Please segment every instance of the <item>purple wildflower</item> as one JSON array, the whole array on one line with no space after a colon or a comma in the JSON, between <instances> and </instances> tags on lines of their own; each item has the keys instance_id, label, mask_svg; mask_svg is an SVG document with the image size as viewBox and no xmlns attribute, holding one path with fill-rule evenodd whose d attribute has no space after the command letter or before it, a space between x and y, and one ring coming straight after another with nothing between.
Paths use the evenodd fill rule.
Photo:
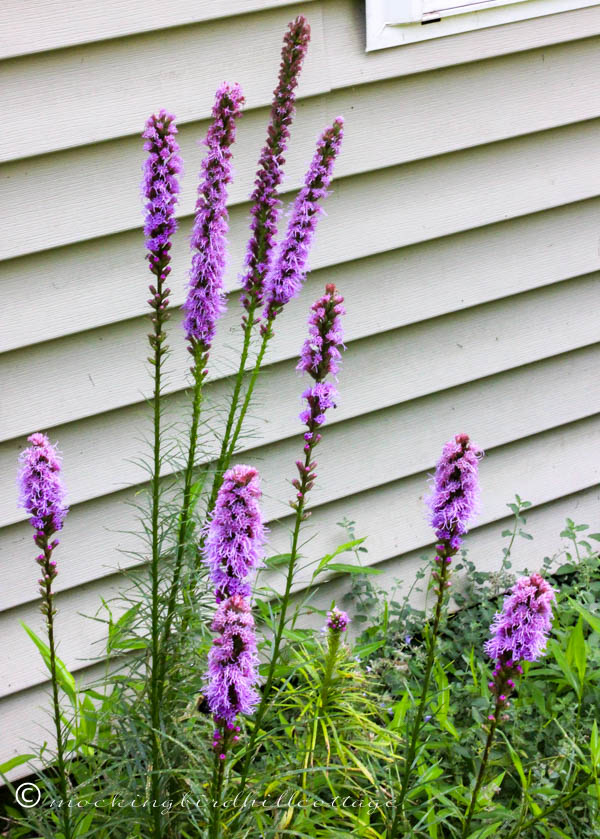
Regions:
<instances>
[{"instance_id":1,"label":"purple wildflower","mask_svg":"<svg viewBox=\"0 0 600 839\"><path fill-rule=\"evenodd\" d=\"M245 578L260 563L264 532L259 504L261 494L258 471L251 466L236 465L225 473L222 485L219 490L213 514L206 530L206 539L204 547L204 560L210 569L212 581L215 587L218 602L236 593L247 597L250 593L250 586Z\"/></svg>"},{"instance_id":2,"label":"purple wildflower","mask_svg":"<svg viewBox=\"0 0 600 839\"><path fill-rule=\"evenodd\" d=\"M313 385L305 390L302 395L309 405L298 415L307 428L304 434L305 461L297 460L296 464L300 477L291 481L297 491L296 500L292 505L304 504L306 493L314 486L316 461L311 461L312 450L321 441L321 435L318 430L325 422L327 409L335 407L338 394L335 384L324 380L329 373L334 375L339 371L340 348L344 348L340 317L346 312L342 305L343 299L333 284L327 284L325 294L313 304L309 318L309 336L302 349L301 358L296 368L308 372L315 381Z\"/></svg>"},{"instance_id":3,"label":"purple wildflower","mask_svg":"<svg viewBox=\"0 0 600 839\"><path fill-rule=\"evenodd\" d=\"M339 117L323 133L317 144L317 148L310 167L305 178L305 184L295 200L285 238L279 248L276 261L266 279L266 303L264 315L268 322L272 321L288 301L298 295L304 281L307 269L307 259L319 216L323 211L319 203L327 194L336 158L340 150L343 136L343 118ZM263 325L263 333L270 327Z\"/></svg>"},{"instance_id":4,"label":"purple wildflower","mask_svg":"<svg viewBox=\"0 0 600 839\"><path fill-rule=\"evenodd\" d=\"M334 606L327 614L327 627L332 631L337 633L346 631L350 621L348 614Z\"/></svg>"},{"instance_id":5,"label":"purple wildflower","mask_svg":"<svg viewBox=\"0 0 600 839\"><path fill-rule=\"evenodd\" d=\"M552 620L552 602L555 598L554 590L540 574L535 573L528 577L519 578L504 602L502 611L496 614L490 629L492 636L485 644L485 651L492 659L505 661L510 659L515 662L523 661L536 661L543 653Z\"/></svg>"},{"instance_id":6,"label":"purple wildflower","mask_svg":"<svg viewBox=\"0 0 600 839\"><path fill-rule=\"evenodd\" d=\"M35 559L40 568L42 576L38 581L40 594L42 598L41 611L46 617L50 626L54 613L52 587L52 583L58 572L55 561L52 557L54 549L60 544L58 539L50 540L53 533L62 529L68 508L65 504L65 490L61 476L61 455L49 441L48 437L41 433L34 433L27 439L31 446L23 451L19 459L20 466L18 478L20 493L19 502L31 516L30 521L34 529L34 542L41 552Z\"/></svg>"},{"instance_id":7,"label":"purple wildflower","mask_svg":"<svg viewBox=\"0 0 600 839\"><path fill-rule=\"evenodd\" d=\"M496 661L492 680L487 684L495 697L494 713L487 716L494 726L499 722L509 718L503 713L510 705L508 698L516 686L516 679L524 672L520 661L535 661L543 654L551 627L552 617L552 601L556 599L554 590L540 574L535 573L528 577L522 577L517 580L509 595L505 598L502 611L496 614L490 628L492 636L484 645L485 653Z\"/></svg>"},{"instance_id":8,"label":"purple wildflower","mask_svg":"<svg viewBox=\"0 0 600 839\"><path fill-rule=\"evenodd\" d=\"M308 406L300 415L300 420L308 426L308 431L304 434L306 443L320 441L320 436L315 430L325 422L325 414L328 409L336 406L338 394L335 384L324 380L328 374L336 375L339 370L340 348L344 348L341 317L345 312L343 305L343 298L333 284L327 284L325 295L315 302L311 308L311 314L309 318L309 336L303 347L297 369L308 372L316 382L302 393L302 397L307 400Z\"/></svg>"},{"instance_id":9,"label":"purple wildflower","mask_svg":"<svg viewBox=\"0 0 600 839\"><path fill-rule=\"evenodd\" d=\"M64 502L65 491L61 476L61 456L55 447L51 445L47 436L41 433L34 433L27 439L32 445L23 451L20 457L19 485L20 491L19 503L31 516L30 522L34 528L48 536L62 528L68 509Z\"/></svg>"},{"instance_id":10,"label":"purple wildflower","mask_svg":"<svg viewBox=\"0 0 600 839\"><path fill-rule=\"evenodd\" d=\"M304 343L297 369L309 373L314 379L322 379L328 372L335 377L339 371L339 363L341 358L340 347L343 348L343 337L341 317L345 312L343 305L343 298L338 294L334 284L327 284L325 295L315 302L312 306L308 322L309 330L309 336Z\"/></svg>"},{"instance_id":11,"label":"purple wildflower","mask_svg":"<svg viewBox=\"0 0 600 839\"><path fill-rule=\"evenodd\" d=\"M310 27L304 16L300 15L289 26L284 38L278 84L274 92L267 142L261 152L254 190L252 194L251 225L251 237L248 244L244 275L242 281L243 289L242 304L248 310L262 304L265 278L269 270L276 233L280 204L277 194L283 175L284 155L289 137L291 124L295 111L295 91L310 37Z\"/></svg>"},{"instance_id":12,"label":"purple wildflower","mask_svg":"<svg viewBox=\"0 0 600 839\"><path fill-rule=\"evenodd\" d=\"M467 533L469 522L478 511L479 503L478 460L483 455L478 446L469 440L468 434L459 434L445 444L435 472L433 492L427 500L431 513L430 521L438 539L446 544L451 551L456 551L461 545L463 536Z\"/></svg>"},{"instance_id":13,"label":"purple wildflower","mask_svg":"<svg viewBox=\"0 0 600 839\"><path fill-rule=\"evenodd\" d=\"M146 140L144 147L149 153L143 167L142 193L145 200L145 223L144 228L150 271L163 281L169 273L171 239L177 227L175 212L179 190L178 175L183 167L179 152L179 147L175 137L177 130L174 116L161 109L158 116L152 115L147 121L142 137ZM159 292L151 285L153 297L150 302L153 307L166 306L169 289Z\"/></svg>"},{"instance_id":14,"label":"purple wildflower","mask_svg":"<svg viewBox=\"0 0 600 839\"><path fill-rule=\"evenodd\" d=\"M219 633L208 655L208 663L206 699L218 725L225 723L231 731L236 717L239 714L250 714L260 699L255 687L258 679L257 672L258 659L254 623L250 605L240 594L234 594L219 605L211 626L212 630ZM217 746L221 738L214 735L213 746Z\"/></svg>"},{"instance_id":15,"label":"purple wildflower","mask_svg":"<svg viewBox=\"0 0 600 839\"><path fill-rule=\"evenodd\" d=\"M203 350L209 349L215 336L216 322L224 310L223 278L225 267L226 236L228 231L227 186L232 181L231 152L230 148L235 139L236 125L244 99L240 86L224 84L217 90L212 113L213 119L205 140L208 152L203 160L191 244L194 251L190 273L188 295L184 305L185 316L183 325L188 340L192 346L199 344Z\"/></svg>"}]
</instances>

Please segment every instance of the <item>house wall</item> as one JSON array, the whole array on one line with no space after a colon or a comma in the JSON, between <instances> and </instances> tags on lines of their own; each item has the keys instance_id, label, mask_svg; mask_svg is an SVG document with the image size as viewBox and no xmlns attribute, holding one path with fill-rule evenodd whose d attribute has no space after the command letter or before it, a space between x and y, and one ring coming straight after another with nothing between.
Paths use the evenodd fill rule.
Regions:
<instances>
[{"instance_id":1,"label":"house wall","mask_svg":"<svg viewBox=\"0 0 600 839\"><path fill-rule=\"evenodd\" d=\"M320 226L305 290L282 316L257 393L257 420L239 459L260 465L274 552L286 551L289 525L287 499L299 446L299 381L294 370L309 306L327 281L336 283L347 298L347 351L340 381L341 399L319 451L319 481L312 495L311 556L334 548L344 535L336 523L346 516L368 540L365 560L382 568L378 582L390 590L397 580L409 581L432 536L423 516L422 495L443 441L464 429L485 448L482 515L468 542L480 569L498 567L508 503L516 492L534 504L527 526L535 538L518 546L517 564L533 568L562 545L558 534L565 516L597 523L599 408L598 273L600 266L600 6L374 53L364 53L364 4L355 0L231 0L227 1L97 0L5 0L0 15L3 105L0 180L2 191L0 377L0 550L3 576L0 596L2 760L44 737L46 673L19 621L40 628L30 526L16 505L15 463L29 433L44 429L63 451L71 511L61 539L57 605L60 656L82 680L94 674L90 662L102 652L103 626L86 618L120 586L118 566L130 561L117 550L136 549L130 501L146 475L132 459L148 426L146 283L139 191L143 153L139 133L148 114L163 106L177 114L186 169L172 279L174 305L182 303L196 178L215 87L224 79L241 82L248 101L235 149L236 180L231 190L230 302L214 352L210 393L214 400L229 393L240 311L236 288L247 235L248 197L265 129L284 27L298 11L308 15L313 31L288 158L286 200L297 190L320 128L340 113L346 117L346 137L326 215ZM185 349L176 315L170 322L171 357L166 412L177 419L185 415ZM348 586L346 579L323 584L314 602L324 608Z\"/></svg>"}]
</instances>

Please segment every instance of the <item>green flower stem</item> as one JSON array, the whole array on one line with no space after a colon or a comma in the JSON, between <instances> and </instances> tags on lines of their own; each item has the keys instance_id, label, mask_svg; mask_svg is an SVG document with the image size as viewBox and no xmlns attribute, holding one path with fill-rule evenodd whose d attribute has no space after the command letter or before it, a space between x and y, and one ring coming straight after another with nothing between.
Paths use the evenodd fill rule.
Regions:
<instances>
[{"instance_id":1,"label":"green flower stem","mask_svg":"<svg viewBox=\"0 0 600 839\"><path fill-rule=\"evenodd\" d=\"M71 839L72 835L68 794L65 748L61 723L61 712L59 699L56 648L54 633L54 617L56 613L53 603L52 580L52 575L49 563L51 558L52 550L48 544L48 537L44 537L42 548L45 559L44 576L42 610L46 618L52 691L53 717L56 734L57 760L59 777L58 782L62 803L60 814L64 833L64 839Z\"/></svg>"},{"instance_id":2,"label":"green flower stem","mask_svg":"<svg viewBox=\"0 0 600 839\"><path fill-rule=\"evenodd\" d=\"M231 740L232 734L224 724L221 729L223 735L222 748L215 749L211 790L211 802L212 809L209 830L209 839L219 839L220 833L220 820L222 805L222 795L226 760L220 758L220 754L227 754L227 750Z\"/></svg>"},{"instance_id":3,"label":"green flower stem","mask_svg":"<svg viewBox=\"0 0 600 839\"><path fill-rule=\"evenodd\" d=\"M230 437L237 409L250 347L252 332L255 322L254 315L257 303L253 300L245 317L243 344L232 397L221 447L216 466L211 493L207 508L207 516L211 513L215 505L218 492L223 480L223 475L227 468L231 455ZM235 439L237 440L238 430Z\"/></svg>"},{"instance_id":4,"label":"green flower stem","mask_svg":"<svg viewBox=\"0 0 600 839\"><path fill-rule=\"evenodd\" d=\"M478 795L483 782L492 745L499 722L499 715L502 709L502 704L497 698L496 703L496 712L490 726L480 766L475 785L473 789L470 802L462 832L462 839L467 838L478 797Z\"/></svg>"},{"instance_id":5,"label":"green flower stem","mask_svg":"<svg viewBox=\"0 0 600 839\"><path fill-rule=\"evenodd\" d=\"M151 319L155 329L149 336L149 343L155 354L149 360L154 369L153 408L153 455L151 485L151 561L150 566L151 588L151 644L150 677L151 754L152 766L150 785L152 799L158 801L160 797L159 767L160 755L160 667L159 567L160 557L160 535L159 530L160 492L161 442L161 408L160 403L163 360L167 350L165 343L166 336L163 327L168 317L163 304L165 293L162 269L157 276L157 296L158 301ZM159 808L152 808L153 839L162 839L162 820Z\"/></svg>"},{"instance_id":6,"label":"green flower stem","mask_svg":"<svg viewBox=\"0 0 600 839\"><path fill-rule=\"evenodd\" d=\"M307 770L313 763L318 734L318 723L321 716L325 711L341 641L341 632L330 628L328 634L328 646L322 683L314 718L308 729L306 752L304 760L304 769ZM302 787L306 790L307 780L307 774L306 770L303 774Z\"/></svg>"},{"instance_id":7,"label":"green flower stem","mask_svg":"<svg viewBox=\"0 0 600 839\"><path fill-rule=\"evenodd\" d=\"M341 640L341 632L330 628L328 635L328 651L326 660L320 699L321 708L325 709L327 702L330 688Z\"/></svg>"},{"instance_id":8,"label":"green flower stem","mask_svg":"<svg viewBox=\"0 0 600 839\"><path fill-rule=\"evenodd\" d=\"M396 836L400 820L404 819L403 806L408 791L418 744L419 736L427 702L430 681L435 658L435 654L437 643L450 575L450 563L446 561L457 552L451 549L448 544L444 542L444 549L438 553L442 560L439 566L437 596L432 629L429 641L427 658L421 693L405 760L405 764L398 801L396 805L394 817L388 835L388 839L392 839Z\"/></svg>"},{"instance_id":9,"label":"green flower stem","mask_svg":"<svg viewBox=\"0 0 600 839\"><path fill-rule=\"evenodd\" d=\"M227 452L225 464L223 468L226 469L235 451L235 447L243 426L244 421L250 404L256 382L262 366L268 343L273 334L272 328L273 324L273 319L268 319L266 323L264 334L251 376L241 409L238 418Z\"/></svg>"},{"instance_id":10,"label":"green flower stem","mask_svg":"<svg viewBox=\"0 0 600 839\"><path fill-rule=\"evenodd\" d=\"M206 510L207 521L215 506L218 493L223 481L224 474L228 467L234 452L252 396L255 384L259 374L268 343L273 334L272 329L272 319L268 320L260 349L251 374L250 380L232 437L231 433L238 400L241 389L250 340L251 330L254 320L253 315L256 307L250 307L246 321L244 345L233 394L225 433L215 471L211 493ZM204 541L203 536L198 546L197 570L199 571Z\"/></svg>"},{"instance_id":11,"label":"green flower stem","mask_svg":"<svg viewBox=\"0 0 600 839\"><path fill-rule=\"evenodd\" d=\"M176 606L183 561L189 537L189 529L193 511L192 486L198 435L198 429L202 403L202 393L203 383L206 377L205 365L209 354L202 345L196 344L193 349L194 365L192 369L194 380L194 384L192 404L192 416L189 437L189 445L184 480L183 498L179 521L176 556L167 609L160 647L161 653L161 659L159 679L159 695L162 696L166 664L167 645L171 630Z\"/></svg>"},{"instance_id":12,"label":"green flower stem","mask_svg":"<svg viewBox=\"0 0 600 839\"><path fill-rule=\"evenodd\" d=\"M506 836L505 839L515 839L524 835L525 831L561 807L587 788L590 784L589 779L579 785L567 794L558 798L553 804L549 806L536 816L523 825L519 825Z\"/></svg>"}]
</instances>

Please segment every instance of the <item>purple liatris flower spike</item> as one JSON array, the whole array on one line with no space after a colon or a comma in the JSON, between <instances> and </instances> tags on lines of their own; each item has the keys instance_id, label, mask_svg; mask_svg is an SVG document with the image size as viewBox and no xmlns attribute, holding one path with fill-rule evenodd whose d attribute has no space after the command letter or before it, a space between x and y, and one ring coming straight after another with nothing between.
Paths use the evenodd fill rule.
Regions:
<instances>
[{"instance_id":1,"label":"purple liatris flower spike","mask_svg":"<svg viewBox=\"0 0 600 839\"><path fill-rule=\"evenodd\" d=\"M225 473L212 516L206 530L206 538L204 546L204 560L210 571L218 602L234 594L250 595L250 586L246 578L261 560L264 532L259 503L261 495L258 472L251 466L236 465Z\"/></svg>"},{"instance_id":2,"label":"purple liatris flower spike","mask_svg":"<svg viewBox=\"0 0 600 839\"><path fill-rule=\"evenodd\" d=\"M468 435L460 434L445 444L435 472L433 491L427 500L431 512L430 521L438 539L446 544L450 550L455 551L461 546L463 536L467 533L469 522L478 511L479 499L478 462L482 454L477 445L470 441Z\"/></svg>"},{"instance_id":3,"label":"purple liatris flower spike","mask_svg":"<svg viewBox=\"0 0 600 839\"><path fill-rule=\"evenodd\" d=\"M177 226L175 211L179 189L178 175L183 167L176 138L177 130L174 117L162 109L158 115L153 115L148 119L142 137L146 140L144 147L149 153L143 168L142 194L145 200L145 221L144 230L148 252L149 268L160 280L164 280L169 272L171 240ZM155 308L166 305L162 294L158 294L155 288L151 286L151 291L154 296L151 302ZM157 293L160 299L155 300Z\"/></svg>"},{"instance_id":4,"label":"purple liatris flower spike","mask_svg":"<svg viewBox=\"0 0 600 839\"><path fill-rule=\"evenodd\" d=\"M350 619L347 613L334 606L327 614L327 621L326 625L329 630L336 632L345 632L350 622Z\"/></svg>"},{"instance_id":5,"label":"purple liatris flower spike","mask_svg":"<svg viewBox=\"0 0 600 839\"><path fill-rule=\"evenodd\" d=\"M333 284L327 284L325 295L312 305L310 315L308 320L309 336L304 343L297 369L308 373L316 380L322 379L328 372L335 377L339 371L339 364L341 357L340 348L343 348L343 336L341 318L345 313L343 305L343 299L339 294Z\"/></svg>"},{"instance_id":6,"label":"purple liatris flower spike","mask_svg":"<svg viewBox=\"0 0 600 839\"><path fill-rule=\"evenodd\" d=\"M493 724L503 719L502 712L509 707L508 698L515 688L515 681L523 671L520 661L536 661L544 652L552 622L552 603L555 599L555 592L545 579L538 572L526 577L519 578L504 601L502 611L496 614L490 627L491 637L484 645L485 653L496 662L489 688L495 696L495 712L487 717Z\"/></svg>"},{"instance_id":7,"label":"purple liatris flower spike","mask_svg":"<svg viewBox=\"0 0 600 839\"><path fill-rule=\"evenodd\" d=\"M502 611L496 614L490 629L492 636L485 644L485 652L493 659L510 659L515 662L524 661L536 661L543 653L552 620L552 602L555 598L554 590L540 574L535 573L528 577L519 578L504 602Z\"/></svg>"},{"instance_id":8,"label":"purple liatris flower spike","mask_svg":"<svg viewBox=\"0 0 600 839\"><path fill-rule=\"evenodd\" d=\"M61 475L61 457L58 451L49 441L48 437L41 433L34 433L27 439L31 446L24 450L20 456L20 466L18 480L20 493L19 502L31 516L30 521L34 529L34 543L42 551L35 559L40 568L42 576L38 581L40 594L42 598L41 611L51 623L54 612L53 605L52 583L57 574L56 561L52 558L53 552L59 543L58 539L51 540L52 534L61 529L68 511L65 501L65 490Z\"/></svg>"},{"instance_id":9,"label":"purple liatris flower spike","mask_svg":"<svg viewBox=\"0 0 600 839\"><path fill-rule=\"evenodd\" d=\"M303 347L297 369L307 372L316 382L301 395L307 400L308 406L300 415L300 420L308 426L308 430L305 434L305 439L308 445L311 441L318 442L320 436L316 431L325 421L325 414L328 409L335 406L338 395L336 385L332 382L324 381L328 374L335 376L339 370L341 354L340 350L344 348L341 317L345 312L343 305L343 298L333 284L327 284L325 294L312 305L309 320L309 336Z\"/></svg>"},{"instance_id":10,"label":"purple liatris flower spike","mask_svg":"<svg viewBox=\"0 0 600 839\"><path fill-rule=\"evenodd\" d=\"M267 142L261 152L254 190L251 197L251 237L248 244L245 267L242 283L244 291L241 301L247 310L262 303L265 279L270 267L277 226L280 202L277 196L283 175L284 155L289 137L290 127L295 111L295 91L310 37L310 27L304 16L300 15L289 25L284 38L278 84L274 92Z\"/></svg>"},{"instance_id":11,"label":"purple liatris flower spike","mask_svg":"<svg viewBox=\"0 0 600 839\"><path fill-rule=\"evenodd\" d=\"M318 142L316 151L305 179L305 184L295 200L285 238L278 251L276 260L266 279L266 305L264 311L265 318L269 321L273 320L287 302L298 295L306 276L308 256L319 216L323 212L320 202L327 194L335 161L340 150L343 137L343 118L339 117L323 133Z\"/></svg>"},{"instance_id":12,"label":"purple liatris flower spike","mask_svg":"<svg viewBox=\"0 0 600 839\"><path fill-rule=\"evenodd\" d=\"M250 605L246 599L239 594L234 594L218 606L211 628L219 634L214 641L208 657L206 699L218 725L222 721L232 726L238 714L250 714L258 702L259 696L256 690L258 659L254 623Z\"/></svg>"},{"instance_id":13,"label":"purple liatris flower spike","mask_svg":"<svg viewBox=\"0 0 600 839\"><path fill-rule=\"evenodd\" d=\"M188 341L193 345L198 344L205 350L209 349L214 338L217 321L224 309L223 278L226 261L226 236L228 231L227 188L232 179L231 146L235 140L236 126L244 99L240 86L223 83L217 91L212 113L213 119L205 140L208 151L202 163L201 173L191 245L194 252L192 259L187 299L184 304L185 317L183 325Z\"/></svg>"},{"instance_id":14,"label":"purple liatris flower spike","mask_svg":"<svg viewBox=\"0 0 600 839\"><path fill-rule=\"evenodd\" d=\"M44 433L34 433L27 439L31 446L24 450L20 457L19 485L20 491L20 503L31 516L31 524L38 531L44 532L47 537L62 528L68 509L65 503L65 491L61 475L61 456Z\"/></svg>"}]
</instances>

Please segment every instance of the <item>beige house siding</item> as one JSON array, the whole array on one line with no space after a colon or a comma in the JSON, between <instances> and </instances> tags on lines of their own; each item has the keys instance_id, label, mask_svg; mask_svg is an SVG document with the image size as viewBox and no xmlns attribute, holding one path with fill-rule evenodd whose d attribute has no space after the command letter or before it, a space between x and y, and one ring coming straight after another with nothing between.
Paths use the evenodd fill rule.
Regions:
<instances>
[{"instance_id":1,"label":"beige house siding","mask_svg":"<svg viewBox=\"0 0 600 839\"><path fill-rule=\"evenodd\" d=\"M0 481L0 551L3 575L0 596L2 760L42 737L45 672L19 621L40 627L30 529L16 503L15 460L29 432L45 429L63 450L71 510L61 541L58 586L60 655L82 679L94 673L88 662L101 651L102 625L86 619L120 583L117 566L128 561L116 551L138 546L125 532L133 526L129 500L145 475L131 459L148 424L146 284L139 192L142 152L139 134L149 112L163 106L177 113L186 171L181 203L182 222L175 249L172 302L182 303L196 178L214 90L223 79L240 81L248 98L235 149L236 180L231 190L230 301L214 354L211 398L226 396L235 355L230 332L241 317L236 286L247 236L248 196L263 139L285 23L302 10L314 29L288 158L287 199L298 188L320 127L341 112L347 121L345 146L311 261L313 271L300 298L286 310L257 390L257 423L242 458L261 467L273 550L287 548L286 506L298 442L299 380L294 370L310 303L328 281L337 283L347 299L347 351L340 383L342 398L319 452L320 480L314 491L311 552L334 548L342 533L334 524L346 515L368 539L368 561L385 571L377 580L390 589L396 578L409 579L431 536L422 512L422 492L442 443L457 430L466 430L489 452L482 466L483 512L469 543L472 557L482 569L498 565L505 506L516 491L535 504L528 523L536 539L520 545L519 561L533 567L560 546L558 532L566 514L597 525L600 419L598 319L600 254L600 6L374 53L364 53L364 4L353 0L196 2L41 0L26 5L8 0L0 12L4 130L0 144L3 227L0 273L4 316L0 339ZM169 416L185 415L185 350L176 316L170 323ZM316 602L323 607L348 584L342 579L323 585Z\"/></svg>"}]
</instances>

